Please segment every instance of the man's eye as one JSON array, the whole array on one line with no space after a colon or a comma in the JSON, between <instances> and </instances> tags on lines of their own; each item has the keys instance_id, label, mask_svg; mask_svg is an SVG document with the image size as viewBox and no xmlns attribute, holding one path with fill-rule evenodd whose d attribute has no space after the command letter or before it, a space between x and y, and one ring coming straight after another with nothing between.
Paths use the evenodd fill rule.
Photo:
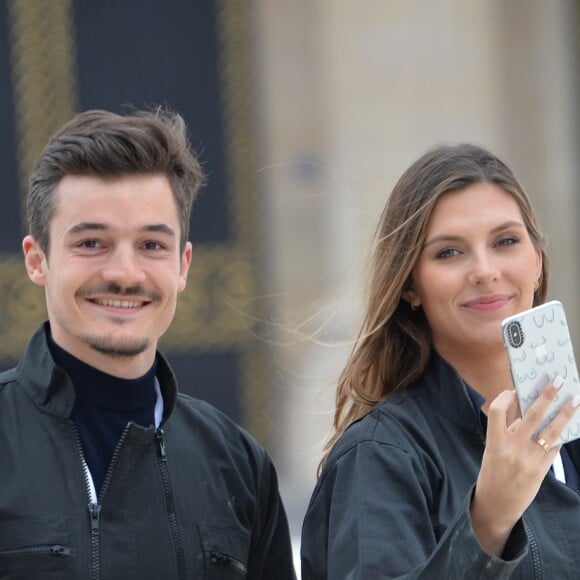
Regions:
<instances>
[{"instance_id":1,"label":"man's eye","mask_svg":"<svg viewBox=\"0 0 580 580\"><path fill-rule=\"evenodd\" d=\"M79 247L92 249L95 248L101 248L102 246L101 242L100 241L91 239L92 240L86 240L82 241L79 245Z\"/></svg>"},{"instance_id":2,"label":"man's eye","mask_svg":"<svg viewBox=\"0 0 580 580\"><path fill-rule=\"evenodd\" d=\"M144 248L148 250L159 250L163 249L163 245L158 242L153 241L149 241L144 244Z\"/></svg>"}]
</instances>

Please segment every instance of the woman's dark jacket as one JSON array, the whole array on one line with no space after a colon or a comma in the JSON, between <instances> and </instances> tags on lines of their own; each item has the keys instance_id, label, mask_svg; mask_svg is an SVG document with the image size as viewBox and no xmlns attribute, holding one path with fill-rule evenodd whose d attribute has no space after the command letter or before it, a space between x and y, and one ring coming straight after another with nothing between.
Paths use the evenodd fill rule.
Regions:
<instances>
[{"instance_id":1,"label":"woman's dark jacket","mask_svg":"<svg viewBox=\"0 0 580 580\"><path fill-rule=\"evenodd\" d=\"M16 368L0 374L0 578L49 580L54 579L201 579L205 578L294 579L287 520L279 495L274 467L264 450L248 434L211 406L178 393L174 377L163 357L159 356L157 374L164 401L164 416L159 428L144 428L130 423L120 440L97 503L89 499L89 484L83 465L81 444L70 416L75 397L72 384L64 372L53 363L43 328L32 339L24 356Z\"/></svg>"},{"instance_id":2,"label":"woman's dark jacket","mask_svg":"<svg viewBox=\"0 0 580 580\"><path fill-rule=\"evenodd\" d=\"M370 413L351 425L333 447L311 498L302 531L302 580L383 579L389 578L437 580L475 579L576 580L580 579L580 494L557 480L551 472L546 477L536 498L511 533L502 558L491 556L482 549L474 535L469 510L473 487L479 471L485 444L485 432L463 382L446 362L434 353L428 368L418 383L378 404ZM580 447L578 440L566 446L578 471L580 467Z\"/></svg>"}]
</instances>

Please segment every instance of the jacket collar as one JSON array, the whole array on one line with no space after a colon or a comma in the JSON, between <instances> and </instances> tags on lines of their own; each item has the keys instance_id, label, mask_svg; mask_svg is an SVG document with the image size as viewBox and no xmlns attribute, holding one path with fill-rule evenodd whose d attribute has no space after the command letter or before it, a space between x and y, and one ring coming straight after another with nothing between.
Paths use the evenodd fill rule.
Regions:
<instances>
[{"instance_id":1,"label":"jacket collar","mask_svg":"<svg viewBox=\"0 0 580 580\"><path fill-rule=\"evenodd\" d=\"M453 367L433 349L431 357L427 367L416 388L425 391L433 408L437 410L438 414L442 415L462 429L483 434L483 430L479 409L475 408L473 401L468 392L469 386L459 375Z\"/></svg>"},{"instance_id":2,"label":"jacket collar","mask_svg":"<svg viewBox=\"0 0 580 580\"><path fill-rule=\"evenodd\" d=\"M47 342L47 334L49 330L49 323L45 322L32 337L22 358L19 362L16 369L17 377L23 388L36 404L40 406L47 412L69 418L75 401L75 394L73 384L64 370L57 366L50 352ZM157 352L157 376L163 398L164 410L162 424L168 419L174 407L177 396L177 386L175 377L166 359L161 353Z\"/></svg>"}]
</instances>

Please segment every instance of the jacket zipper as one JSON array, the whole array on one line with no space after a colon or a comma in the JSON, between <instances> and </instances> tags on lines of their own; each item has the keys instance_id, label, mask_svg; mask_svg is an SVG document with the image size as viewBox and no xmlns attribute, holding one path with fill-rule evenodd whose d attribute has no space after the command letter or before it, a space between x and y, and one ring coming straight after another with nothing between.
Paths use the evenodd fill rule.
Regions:
<instances>
[{"instance_id":1,"label":"jacket zipper","mask_svg":"<svg viewBox=\"0 0 580 580\"><path fill-rule=\"evenodd\" d=\"M155 432L155 437L158 449L158 463L161 475L163 486L170 528L176 554L177 570L177 578L186 578L185 558L182 540L175 512L175 506L168 469L167 468L165 446L165 434L163 428L157 428Z\"/></svg>"},{"instance_id":2,"label":"jacket zipper","mask_svg":"<svg viewBox=\"0 0 580 580\"><path fill-rule=\"evenodd\" d=\"M541 564L538 545L535 537L531 528L524 519L524 528L528 537L529 543L529 549L531 558L533 573L533 578L541 580L542 574Z\"/></svg>"},{"instance_id":3,"label":"jacket zipper","mask_svg":"<svg viewBox=\"0 0 580 580\"><path fill-rule=\"evenodd\" d=\"M91 535L90 541L91 547L90 563L91 573L91 578L95 580L99 580L100 568L99 564L100 556L99 552L100 544L100 513L101 507L93 496L92 490L90 473L85 458L79 432L73 422L73 428L77 448L81 461L85 482L85 487L89 501L88 506Z\"/></svg>"},{"instance_id":4,"label":"jacket zipper","mask_svg":"<svg viewBox=\"0 0 580 580\"><path fill-rule=\"evenodd\" d=\"M34 557L52 556L53 557L69 557L75 555L75 549L60 545L47 545L45 546L31 546L22 548L18 548L0 551L0 559L16 559Z\"/></svg>"},{"instance_id":5,"label":"jacket zipper","mask_svg":"<svg viewBox=\"0 0 580 580\"><path fill-rule=\"evenodd\" d=\"M82 465L85 478L85 482L87 493L89 500L88 508L91 532L91 561L90 565L91 571L91 578L94 580L100 580L100 514L102 507L98 497L98 491L95 490L96 497L93 497L90 473L85 459L80 437L76 427L73 423L77 448L82 461ZM103 483L100 496L101 501L109 485L113 470L130 427L130 422L125 428L117 444Z\"/></svg>"},{"instance_id":6,"label":"jacket zipper","mask_svg":"<svg viewBox=\"0 0 580 580\"><path fill-rule=\"evenodd\" d=\"M100 572L100 517L101 505L98 503L90 502L88 505L91 528L91 577L95 580L99 580Z\"/></svg>"},{"instance_id":7,"label":"jacket zipper","mask_svg":"<svg viewBox=\"0 0 580 580\"><path fill-rule=\"evenodd\" d=\"M243 563L227 555L220 552L211 552L210 555L211 562L218 565L227 566L233 569L241 574L245 577L247 573L247 570Z\"/></svg>"}]
</instances>

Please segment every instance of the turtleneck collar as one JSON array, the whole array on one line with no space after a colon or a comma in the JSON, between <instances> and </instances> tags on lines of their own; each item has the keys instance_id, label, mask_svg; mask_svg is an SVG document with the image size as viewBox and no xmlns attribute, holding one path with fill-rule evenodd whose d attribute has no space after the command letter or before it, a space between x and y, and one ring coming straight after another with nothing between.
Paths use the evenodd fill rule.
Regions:
<instances>
[{"instance_id":1,"label":"turtleneck collar","mask_svg":"<svg viewBox=\"0 0 580 580\"><path fill-rule=\"evenodd\" d=\"M94 368L63 349L54 341L51 335L47 333L48 346L57 365L65 370L69 376L75 388L76 398L78 402L103 409L130 412L153 408L156 400L155 384L156 360L147 373L135 379L126 379L113 376Z\"/></svg>"}]
</instances>

